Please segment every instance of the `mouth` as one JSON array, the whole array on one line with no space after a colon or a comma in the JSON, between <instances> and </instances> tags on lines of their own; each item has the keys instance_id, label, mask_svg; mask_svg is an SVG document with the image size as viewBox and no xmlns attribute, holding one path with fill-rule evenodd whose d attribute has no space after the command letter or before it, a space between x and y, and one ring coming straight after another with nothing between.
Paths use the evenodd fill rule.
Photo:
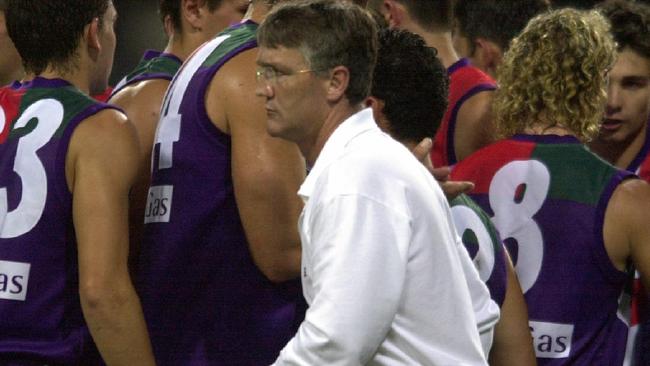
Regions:
<instances>
[{"instance_id":1,"label":"mouth","mask_svg":"<svg viewBox=\"0 0 650 366\"><path fill-rule=\"evenodd\" d=\"M608 118L604 119L601 125L601 130L608 131L614 131L616 130L621 126L623 122L621 120L617 119L611 119Z\"/></svg>"}]
</instances>

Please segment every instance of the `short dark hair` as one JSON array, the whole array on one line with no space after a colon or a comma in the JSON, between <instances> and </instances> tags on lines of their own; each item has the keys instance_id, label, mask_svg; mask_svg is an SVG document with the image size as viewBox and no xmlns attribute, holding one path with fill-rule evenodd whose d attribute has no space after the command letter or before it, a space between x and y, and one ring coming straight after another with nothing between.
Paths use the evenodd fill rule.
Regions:
<instances>
[{"instance_id":1,"label":"short dark hair","mask_svg":"<svg viewBox=\"0 0 650 366\"><path fill-rule=\"evenodd\" d=\"M181 12L180 10L182 0L159 0L159 15L162 22L164 25L165 18L169 16L175 28L178 32L182 30ZM213 11L221 5L222 0L206 0L210 11Z\"/></svg>"},{"instance_id":2,"label":"short dark hair","mask_svg":"<svg viewBox=\"0 0 650 366\"><path fill-rule=\"evenodd\" d=\"M305 0L282 4L270 12L258 29L257 38L260 46L269 48L286 47L300 50L312 69L318 71L326 71L338 66L344 66L349 70L350 78L348 87L345 94L351 104L360 103L369 95L377 51L377 26L368 11L352 3L333 0Z\"/></svg>"},{"instance_id":3,"label":"short dark hair","mask_svg":"<svg viewBox=\"0 0 650 366\"><path fill-rule=\"evenodd\" d=\"M599 5L597 8L611 23L611 31L617 45L619 51L628 48L634 51L645 58L650 58L650 6L644 4L627 1L617 0L615 1L607 1Z\"/></svg>"},{"instance_id":4,"label":"short dark hair","mask_svg":"<svg viewBox=\"0 0 650 366\"><path fill-rule=\"evenodd\" d=\"M419 143L424 137L433 137L447 108L449 79L445 68L437 57L437 50L427 46L424 40L419 36L404 30L385 29L379 32L379 49L377 63L374 74L371 95L384 101L384 107L383 112L389 122L389 132L396 140Z\"/></svg>"},{"instance_id":5,"label":"short dark hair","mask_svg":"<svg viewBox=\"0 0 650 366\"><path fill-rule=\"evenodd\" d=\"M504 51L508 49L510 41L524 29L529 20L538 14L549 10L548 0L457 0L454 11L454 18L458 24L460 33L472 41L478 38L484 38L496 43ZM472 48L474 43L470 42Z\"/></svg>"},{"instance_id":6,"label":"short dark hair","mask_svg":"<svg viewBox=\"0 0 650 366\"><path fill-rule=\"evenodd\" d=\"M452 28L452 20L454 1L452 0L396 0L405 6L409 14L420 26L429 31L450 31Z\"/></svg>"},{"instance_id":7,"label":"short dark hair","mask_svg":"<svg viewBox=\"0 0 650 366\"><path fill-rule=\"evenodd\" d=\"M76 51L83 33L85 26L92 22L94 18L102 19L107 10L111 0L7 0L6 18L8 33L21 57L26 70L35 74L40 74L48 65L63 70L69 70L72 62L76 60Z\"/></svg>"},{"instance_id":8,"label":"short dark hair","mask_svg":"<svg viewBox=\"0 0 650 366\"><path fill-rule=\"evenodd\" d=\"M594 5L600 0L552 0L552 6L557 9L562 8L566 8L568 7L578 9L590 9L594 7Z\"/></svg>"}]
</instances>

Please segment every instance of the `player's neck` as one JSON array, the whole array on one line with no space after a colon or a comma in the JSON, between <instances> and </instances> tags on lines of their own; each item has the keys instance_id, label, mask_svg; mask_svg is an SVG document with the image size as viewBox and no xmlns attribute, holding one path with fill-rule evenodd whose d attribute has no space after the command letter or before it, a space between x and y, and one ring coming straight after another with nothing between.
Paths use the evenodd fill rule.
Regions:
<instances>
[{"instance_id":1,"label":"player's neck","mask_svg":"<svg viewBox=\"0 0 650 366\"><path fill-rule=\"evenodd\" d=\"M460 59L456 51L453 46L451 32L425 32L427 33L419 33L429 47L435 47L438 52L438 57L446 68L448 68Z\"/></svg>"},{"instance_id":2,"label":"player's neck","mask_svg":"<svg viewBox=\"0 0 650 366\"><path fill-rule=\"evenodd\" d=\"M639 153L646 140L647 129L644 128L641 132L629 140L619 142L607 141L597 138L593 141L589 143L589 148L595 153L618 168L622 169L626 169Z\"/></svg>"},{"instance_id":3,"label":"player's neck","mask_svg":"<svg viewBox=\"0 0 650 366\"><path fill-rule=\"evenodd\" d=\"M61 79L67 81L78 89L87 94L89 93L90 85L89 79L90 75L90 70L81 68L75 70L67 71L63 71L59 69L48 66L44 71L37 76L49 79Z\"/></svg>"},{"instance_id":4,"label":"player's neck","mask_svg":"<svg viewBox=\"0 0 650 366\"><path fill-rule=\"evenodd\" d=\"M530 135L547 135L570 136L576 136L575 132L570 129L560 125L555 124L543 123L535 123L525 128L523 132Z\"/></svg>"},{"instance_id":5,"label":"player's neck","mask_svg":"<svg viewBox=\"0 0 650 366\"><path fill-rule=\"evenodd\" d=\"M204 43L205 40L202 34L197 33L191 34L180 32L171 35L164 51L165 52L173 55L184 61L200 46Z\"/></svg>"},{"instance_id":6,"label":"player's neck","mask_svg":"<svg viewBox=\"0 0 650 366\"><path fill-rule=\"evenodd\" d=\"M257 1L253 0L249 6L245 15L244 16L242 21L250 20L258 24L259 24L265 19L267 14L271 11L272 5L270 5L265 1Z\"/></svg>"}]
</instances>

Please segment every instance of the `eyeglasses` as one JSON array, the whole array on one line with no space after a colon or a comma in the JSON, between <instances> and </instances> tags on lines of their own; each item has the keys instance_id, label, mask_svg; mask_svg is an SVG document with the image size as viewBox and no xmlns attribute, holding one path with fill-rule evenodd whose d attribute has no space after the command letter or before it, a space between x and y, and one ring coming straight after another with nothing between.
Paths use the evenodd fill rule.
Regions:
<instances>
[{"instance_id":1,"label":"eyeglasses","mask_svg":"<svg viewBox=\"0 0 650 366\"><path fill-rule=\"evenodd\" d=\"M289 73L285 73L278 70L273 67L258 67L256 71L256 78L258 82L266 82L271 84L275 84L278 82L278 78L283 77L287 77L305 73L316 72L319 70L306 69L293 72Z\"/></svg>"}]
</instances>

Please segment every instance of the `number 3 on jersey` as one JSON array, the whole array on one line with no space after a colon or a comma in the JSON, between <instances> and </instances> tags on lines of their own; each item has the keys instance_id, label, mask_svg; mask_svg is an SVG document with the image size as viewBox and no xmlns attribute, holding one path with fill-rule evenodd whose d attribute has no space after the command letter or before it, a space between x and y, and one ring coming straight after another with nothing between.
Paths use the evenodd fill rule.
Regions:
<instances>
[{"instance_id":1,"label":"number 3 on jersey","mask_svg":"<svg viewBox=\"0 0 650 366\"><path fill-rule=\"evenodd\" d=\"M547 196L550 185L550 173L544 164L535 160L513 161L502 167L493 177L489 190L489 201L494 213L492 220L499 231L503 239L512 238L517 242L519 248L517 262L515 266L523 292L527 292L535 283L540 273L544 252L543 237L540 229L533 217L541 208Z\"/></svg>"},{"instance_id":2,"label":"number 3 on jersey","mask_svg":"<svg viewBox=\"0 0 650 366\"><path fill-rule=\"evenodd\" d=\"M31 120L36 120L36 127L30 132L20 138L17 145L16 157L13 166L14 172L19 176L22 183L22 194L17 207L9 212L8 204L8 192L6 187L0 187L0 238L13 238L25 234L37 225L44 211L48 189L46 172L44 167L37 155L37 151L49 142L63 121L64 111L62 104L55 99L43 99L29 106L15 123L14 129L26 127ZM4 110L0 107L0 131L7 122Z\"/></svg>"}]
</instances>

